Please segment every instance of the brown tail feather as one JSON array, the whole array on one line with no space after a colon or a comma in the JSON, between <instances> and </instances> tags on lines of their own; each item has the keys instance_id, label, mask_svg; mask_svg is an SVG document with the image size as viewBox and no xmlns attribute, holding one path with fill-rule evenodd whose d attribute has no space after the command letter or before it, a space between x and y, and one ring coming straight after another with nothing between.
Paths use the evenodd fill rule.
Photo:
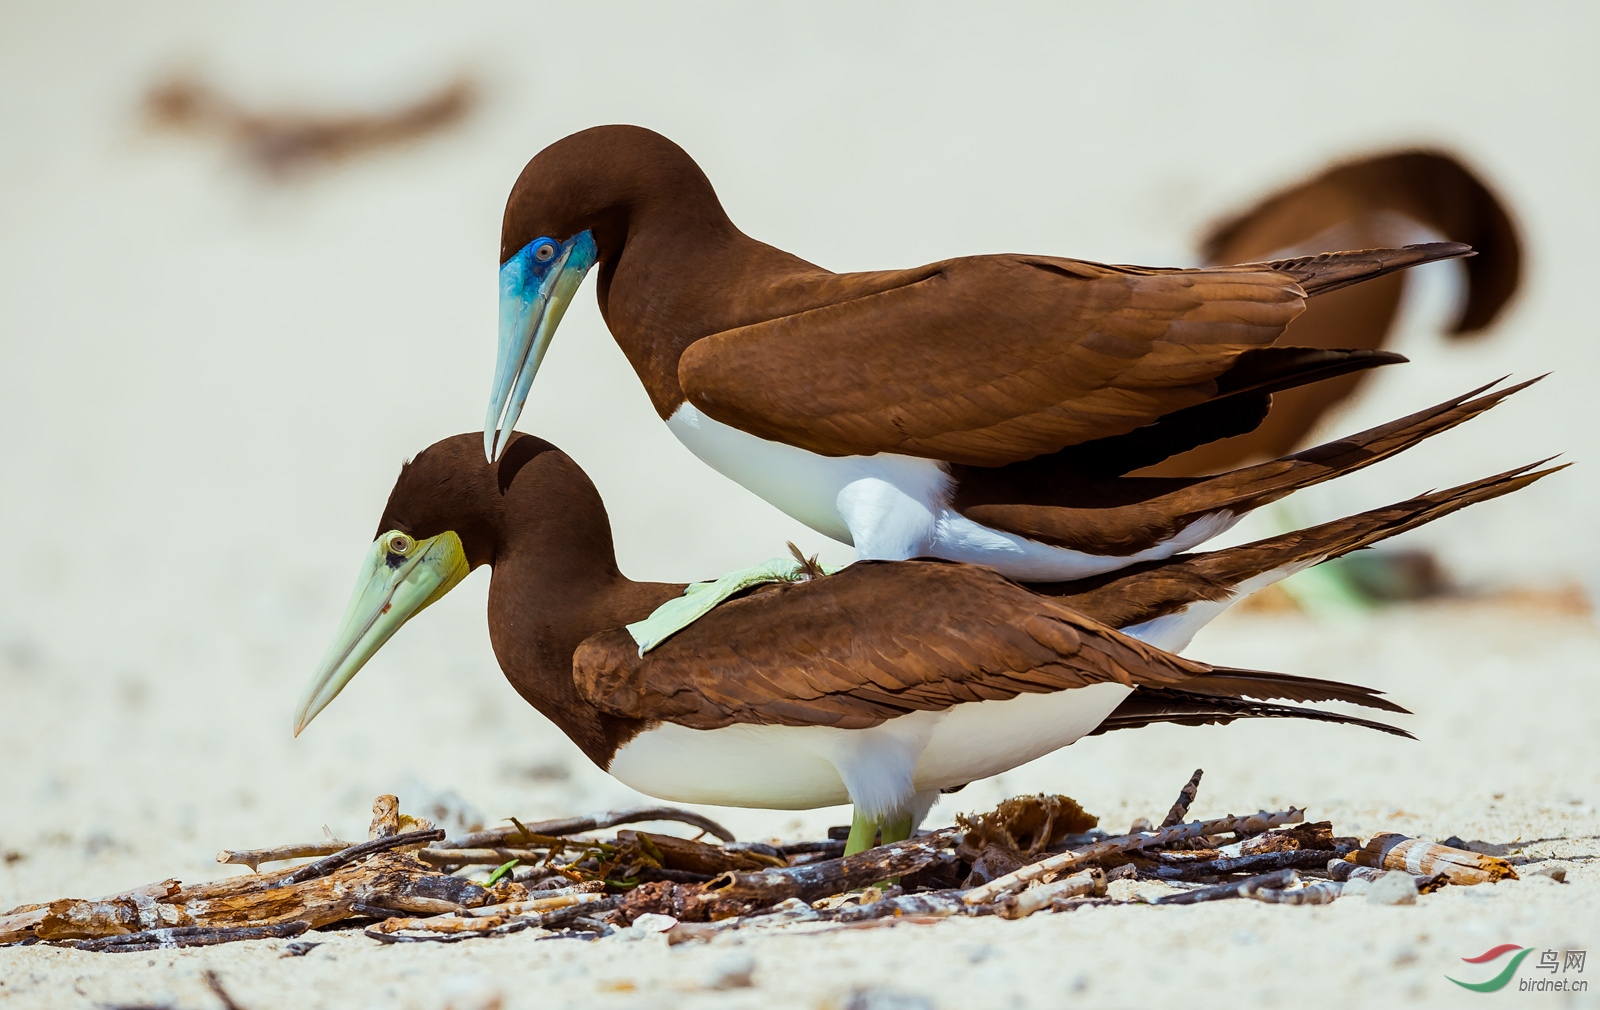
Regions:
<instances>
[{"instance_id":1,"label":"brown tail feather","mask_svg":"<svg viewBox=\"0 0 1600 1010\"><path fill-rule=\"evenodd\" d=\"M1164 722L1185 725L1225 724L1241 718L1295 718L1359 726L1415 740L1411 733L1391 725L1358 717L1296 706L1265 704L1238 698L1207 696L1172 689L1139 687L1089 735L1095 735L1114 730L1138 728Z\"/></svg>"},{"instance_id":2,"label":"brown tail feather","mask_svg":"<svg viewBox=\"0 0 1600 1010\"><path fill-rule=\"evenodd\" d=\"M1240 515L1284 497L1293 492L1360 469L1398 453L1479 414L1539 379L1535 379L1484 395L1485 386L1384 425L1280 459L1205 478L1118 478L1097 480L1076 474L1062 474L1060 480L1018 487L1015 503L967 504L958 493L956 508L973 521L1045 543L1109 556L1133 554L1165 542L1201 517L1222 512ZM1004 490L991 486L989 493L997 498Z\"/></svg>"},{"instance_id":3,"label":"brown tail feather","mask_svg":"<svg viewBox=\"0 0 1600 1010\"><path fill-rule=\"evenodd\" d=\"M1032 584L1028 588L1056 597L1091 618L1117 628L1129 627L1176 612L1196 602L1228 600L1242 582L1268 572L1294 569L1331 559L1418 527L1470 505L1511 493L1565 467L1557 466L1534 471L1545 460L1442 491L1233 548L1138 564L1095 578L1062 583Z\"/></svg>"},{"instance_id":4,"label":"brown tail feather","mask_svg":"<svg viewBox=\"0 0 1600 1010\"><path fill-rule=\"evenodd\" d=\"M1212 672L1185 680L1181 687L1185 692L1213 697L1245 698L1259 700L1285 700L1299 702L1338 701L1403 714L1410 714L1409 710L1381 697L1383 693L1376 689L1337 681L1261 671L1218 667Z\"/></svg>"},{"instance_id":5,"label":"brown tail feather","mask_svg":"<svg viewBox=\"0 0 1600 1010\"><path fill-rule=\"evenodd\" d=\"M1327 294L1358 283L1426 263L1473 255L1472 246L1459 242L1433 242L1409 245L1396 249L1376 249L1330 252L1264 262L1259 264L1241 264L1233 267L1256 265L1289 275L1297 281L1309 297Z\"/></svg>"}]
</instances>

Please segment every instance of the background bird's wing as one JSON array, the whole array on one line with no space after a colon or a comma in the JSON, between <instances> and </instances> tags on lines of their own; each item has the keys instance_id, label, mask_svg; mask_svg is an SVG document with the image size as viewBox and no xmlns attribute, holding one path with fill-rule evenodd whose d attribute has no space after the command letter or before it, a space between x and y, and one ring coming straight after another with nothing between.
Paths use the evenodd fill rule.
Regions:
<instances>
[{"instance_id":1,"label":"background bird's wing","mask_svg":"<svg viewBox=\"0 0 1600 1010\"><path fill-rule=\"evenodd\" d=\"M896 275L836 275L840 300L704 337L690 346L679 361L679 380L687 398L707 415L751 433L829 455L894 452L991 467L1014 462L1082 442L1128 432L1166 414L1206 401L1218 392L1216 381L1243 351L1271 344L1304 306L1305 293L1296 277L1269 264L1199 270L1116 267L1049 257L1005 255L955 259Z\"/></svg>"},{"instance_id":2,"label":"background bird's wing","mask_svg":"<svg viewBox=\"0 0 1600 1010\"><path fill-rule=\"evenodd\" d=\"M729 601L643 657L626 629L607 630L584 641L574 655L574 678L581 696L608 713L629 718L663 719L703 730L741 723L863 728L911 711L944 709L959 703L1051 692L1098 683L1172 685L1211 669L1125 637L984 568L928 561L858 563L835 575L800 584L781 584Z\"/></svg>"}]
</instances>

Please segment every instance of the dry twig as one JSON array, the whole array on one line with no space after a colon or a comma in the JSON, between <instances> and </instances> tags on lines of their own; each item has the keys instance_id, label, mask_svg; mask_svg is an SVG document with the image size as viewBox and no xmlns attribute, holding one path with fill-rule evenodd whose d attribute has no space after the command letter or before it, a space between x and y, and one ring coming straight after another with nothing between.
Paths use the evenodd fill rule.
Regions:
<instances>
[{"instance_id":1,"label":"dry twig","mask_svg":"<svg viewBox=\"0 0 1600 1010\"><path fill-rule=\"evenodd\" d=\"M1182 789L1177 799L1160 825L1161 828L1170 828L1183 822L1197 794L1199 784L1203 775L1203 769L1197 768L1187 783Z\"/></svg>"},{"instance_id":2,"label":"dry twig","mask_svg":"<svg viewBox=\"0 0 1600 1010\"><path fill-rule=\"evenodd\" d=\"M1104 857L1192 838L1230 832L1254 834L1276 826L1303 821L1304 811L1298 807L1270 814L1264 811L1245 817L1230 816L1208 821L1197 821L1152 831L1114 837L1085 847L1056 854L970 890L964 900L969 904L982 904L1047 875L1062 872Z\"/></svg>"},{"instance_id":3,"label":"dry twig","mask_svg":"<svg viewBox=\"0 0 1600 1010\"><path fill-rule=\"evenodd\" d=\"M658 806L599 812L585 816L530 823L526 828L518 826L497 828L473 833L444 842L435 848L463 849L499 846L526 833L530 835L563 836L604 829L620 825L657 821L686 823L702 829L725 842L735 841L735 836L717 822L695 812L667 806Z\"/></svg>"},{"instance_id":4,"label":"dry twig","mask_svg":"<svg viewBox=\"0 0 1600 1010\"><path fill-rule=\"evenodd\" d=\"M353 843L333 839L327 841L292 844L268 848L245 850L223 850L217 853L216 862L223 864L245 865L255 872L261 863L301 858L331 855L349 848Z\"/></svg>"}]
</instances>

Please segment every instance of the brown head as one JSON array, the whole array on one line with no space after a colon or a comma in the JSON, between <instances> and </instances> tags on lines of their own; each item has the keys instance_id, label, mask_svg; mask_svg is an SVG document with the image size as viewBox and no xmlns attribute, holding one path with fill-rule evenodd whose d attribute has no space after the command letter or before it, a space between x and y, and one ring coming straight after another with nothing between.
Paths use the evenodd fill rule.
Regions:
<instances>
[{"instance_id":1,"label":"brown head","mask_svg":"<svg viewBox=\"0 0 1600 1010\"><path fill-rule=\"evenodd\" d=\"M485 424L484 453L494 460L519 415L543 357L567 307L589 269L599 264L597 291L601 313L640 374L660 411L677 405L676 355L690 339L711 331L681 318L707 308L706 291L727 289L727 277L758 248L776 253L740 233L729 219L705 173L681 147L657 133L635 126L613 125L592 128L565 138L542 150L526 165L508 197L503 221L500 257L500 328L496 370Z\"/></svg>"},{"instance_id":2,"label":"brown head","mask_svg":"<svg viewBox=\"0 0 1600 1010\"><path fill-rule=\"evenodd\" d=\"M595 602L610 588L626 582L617 569L608 518L596 488L574 461L547 441L517 433L498 463L485 462L475 434L463 434L435 443L402 467L338 634L301 701L296 718L296 735L325 707L400 627L482 565L493 565L497 573L491 586L490 631L504 670L523 695L550 693L538 684L540 670L526 668L548 660L562 670L560 648L565 648L565 683L555 690L570 692L570 649L594 629L572 619L574 608L596 610ZM563 628L559 648L537 640L539 629ZM581 635L567 647L568 632Z\"/></svg>"},{"instance_id":3,"label":"brown head","mask_svg":"<svg viewBox=\"0 0 1600 1010\"><path fill-rule=\"evenodd\" d=\"M603 275L625 248L633 218L670 221L681 227L731 227L709 179L686 151L666 137L638 126L610 125L587 129L551 144L529 160L510 192L503 217L500 262L504 264L541 237L565 242L585 231L592 233Z\"/></svg>"}]
</instances>

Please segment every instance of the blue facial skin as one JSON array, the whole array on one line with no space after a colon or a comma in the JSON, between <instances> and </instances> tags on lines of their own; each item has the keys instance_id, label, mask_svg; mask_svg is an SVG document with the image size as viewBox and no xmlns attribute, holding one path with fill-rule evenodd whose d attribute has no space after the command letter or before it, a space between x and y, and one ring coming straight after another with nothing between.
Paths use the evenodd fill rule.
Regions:
<instances>
[{"instance_id":1,"label":"blue facial skin","mask_svg":"<svg viewBox=\"0 0 1600 1010\"><path fill-rule=\"evenodd\" d=\"M597 249L591 232L586 230L562 243L548 237L540 237L529 243L504 263L500 269L500 282L502 317L509 306L532 304L542 294L548 294L544 287L553 267L561 263L564 270L575 270L585 274L593 265L597 256Z\"/></svg>"},{"instance_id":2,"label":"blue facial skin","mask_svg":"<svg viewBox=\"0 0 1600 1010\"><path fill-rule=\"evenodd\" d=\"M494 460L501 446L496 432L503 429L507 438L520 412L537 369L571 297L597 259L597 248L592 233L586 230L562 242L544 236L531 241L503 264L500 270L499 350L485 431L486 456Z\"/></svg>"}]
</instances>

